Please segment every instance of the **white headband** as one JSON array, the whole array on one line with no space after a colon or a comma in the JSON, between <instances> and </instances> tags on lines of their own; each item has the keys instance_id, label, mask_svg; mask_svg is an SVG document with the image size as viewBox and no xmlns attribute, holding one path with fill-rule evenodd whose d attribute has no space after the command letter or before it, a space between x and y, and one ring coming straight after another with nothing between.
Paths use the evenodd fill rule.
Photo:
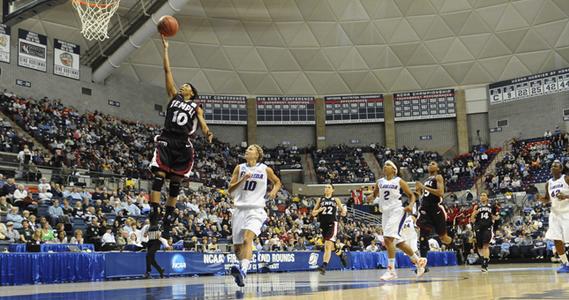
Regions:
<instances>
[{"instance_id":1,"label":"white headband","mask_svg":"<svg viewBox=\"0 0 569 300\"><path fill-rule=\"evenodd\" d=\"M391 160L387 160L384 164L384 165L388 165L392 166L395 170L395 174L399 173L398 172L398 169L396 165Z\"/></svg>"}]
</instances>

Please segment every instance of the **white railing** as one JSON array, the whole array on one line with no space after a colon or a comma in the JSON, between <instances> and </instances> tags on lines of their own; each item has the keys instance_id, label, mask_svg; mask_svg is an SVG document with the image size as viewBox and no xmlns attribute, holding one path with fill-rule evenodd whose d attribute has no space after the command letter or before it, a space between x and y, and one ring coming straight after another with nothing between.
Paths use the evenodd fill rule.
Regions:
<instances>
[{"instance_id":1,"label":"white railing","mask_svg":"<svg viewBox=\"0 0 569 300\"><path fill-rule=\"evenodd\" d=\"M381 223L381 216L376 215L372 214L356 209L350 208L352 207L347 207L348 215L349 216L358 221L363 222L370 225L380 225Z\"/></svg>"}]
</instances>

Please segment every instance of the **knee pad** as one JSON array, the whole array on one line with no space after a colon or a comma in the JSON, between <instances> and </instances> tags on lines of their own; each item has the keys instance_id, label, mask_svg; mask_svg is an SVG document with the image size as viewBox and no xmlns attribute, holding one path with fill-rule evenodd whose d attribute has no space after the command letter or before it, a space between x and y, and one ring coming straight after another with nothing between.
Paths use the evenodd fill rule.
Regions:
<instances>
[{"instance_id":1,"label":"knee pad","mask_svg":"<svg viewBox=\"0 0 569 300\"><path fill-rule=\"evenodd\" d=\"M169 191L169 196L172 197L176 197L179 195L181 187L181 182L179 181L174 180L170 180Z\"/></svg>"},{"instance_id":2,"label":"knee pad","mask_svg":"<svg viewBox=\"0 0 569 300\"><path fill-rule=\"evenodd\" d=\"M164 183L165 178L160 176L155 175L153 180L152 187L152 191L155 191L160 192Z\"/></svg>"}]
</instances>

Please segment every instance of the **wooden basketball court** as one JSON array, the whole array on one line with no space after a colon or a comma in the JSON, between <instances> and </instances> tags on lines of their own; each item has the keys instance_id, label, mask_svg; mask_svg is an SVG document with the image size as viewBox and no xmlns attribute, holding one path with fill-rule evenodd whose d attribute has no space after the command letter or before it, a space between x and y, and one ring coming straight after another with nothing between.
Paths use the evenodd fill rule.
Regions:
<instances>
[{"instance_id":1,"label":"wooden basketball court","mask_svg":"<svg viewBox=\"0 0 569 300\"><path fill-rule=\"evenodd\" d=\"M384 270L350 271L332 271L323 276L316 272L260 274L251 274L247 279L247 287L238 289L230 276L204 277L185 277L145 280L122 280L101 282L49 285L1 287L0 300L9 299L127 299L240 299L244 298L337 300L342 299L353 300L376 299L411 299L415 300L432 299L569 299L569 274L559 274L555 272L557 265L551 264L519 264L515 265L492 265L489 273L481 273L478 267L444 267L434 268L418 281L409 269L399 270L399 279L391 282L379 282L378 278Z\"/></svg>"}]
</instances>

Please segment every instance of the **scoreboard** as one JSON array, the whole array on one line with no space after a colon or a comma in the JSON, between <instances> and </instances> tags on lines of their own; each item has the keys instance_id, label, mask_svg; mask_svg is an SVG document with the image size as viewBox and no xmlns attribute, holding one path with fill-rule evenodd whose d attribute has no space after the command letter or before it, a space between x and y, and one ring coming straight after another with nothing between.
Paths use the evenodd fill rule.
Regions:
<instances>
[{"instance_id":1,"label":"scoreboard","mask_svg":"<svg viewBox=\"0 0 569 300\"><path fill-rule=\"evenodd\" d=\"M384 117L383 94L373 94L371 95L359 95L331 96L325 97L326 120L326 124L339 124L384 122Z\"/></svg>"},{"instance_id":2,"label":"scoreboard","mask_svg":"<svg viewBox=\"0 0 569 300\"><path fill-rule=\"evenodd\" d=\"M443 90L437 90L399 93L393 94L395 110L395 121L401 121L427 119L449 118L456 117L455 98L455 93L454 89L445 89Z\"/></svg>"},{"instance_id":3,"label":"scoreboard","mask_svg":"<svg viewBox=\"0 0 569 300\"><path fill-rule=\"evenodd\" d=\"M205 119L208 123L213 124L246 125L247 123L247 98L244 96L231 96L209 95L200 95L196 101L203 106Z\"/></svg>"},{"instance_id":4,"label":"scoreboard","mask_svg":"<svg viewBox=\"0 0 569 300\"><path fill-rule=\"evenodd\" d=\"M490 104L493 105L533 97L566 91L569 91L569 68L547 72L494 83L489 85L488 89Z\"/></svg>"},{"instance_id":5,"label":"scoreboard","mask_svg":"<svg viewBox=\"0 0 569 300\"><path fill-rule=\"evenodd\" d=\"M314 97L303 97L271 96L269 97L256 97L257 117L257 124L264 125L311 125L315 124Z\"/></svg>"}]
</instances>

